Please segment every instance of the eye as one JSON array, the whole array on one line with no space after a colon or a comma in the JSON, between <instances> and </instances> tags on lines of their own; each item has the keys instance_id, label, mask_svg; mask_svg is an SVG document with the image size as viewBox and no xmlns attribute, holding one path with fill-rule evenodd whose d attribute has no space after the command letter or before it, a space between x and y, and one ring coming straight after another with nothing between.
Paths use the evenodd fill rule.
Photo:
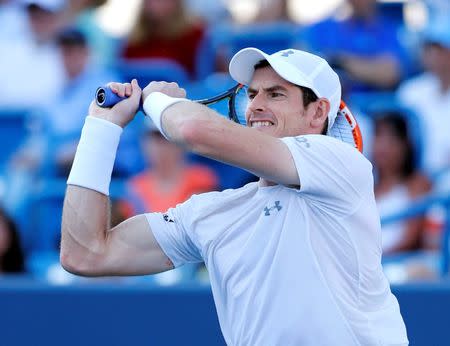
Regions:
<instances>
[{"instance_id":1,"label":"eye","mask_svg":"<svg viewBox=\"0 0 450 346\"><path fill-rule=\"evenodd\" d=\"M248 93L247 95L249 100L253 100L255 98L256 94L252 93Z\"/></svg>"},{"instance_id":2,"label":"eye","mask_svg":"<svg viewBox=\"0 0 450 346\"><path fill-rule=\"evenodd\" d=\"M271 92L270 95L271 98L278 98L283 96L285 95L279 92Z\"/></svg>"}]
</instances>

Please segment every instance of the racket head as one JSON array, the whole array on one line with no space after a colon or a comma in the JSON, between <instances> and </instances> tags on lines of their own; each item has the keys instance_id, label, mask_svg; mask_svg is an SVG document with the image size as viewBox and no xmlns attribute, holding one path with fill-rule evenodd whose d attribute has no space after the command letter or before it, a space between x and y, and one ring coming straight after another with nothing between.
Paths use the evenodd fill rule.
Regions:
<instances>
[{"instance_id":1,"label":"racket head","mask_svg":"<svg viewBox=\"0 0 450 346\"><path fill-rule=\"evenodd\" d=\"M246 126L246 120L245 113L247 108L248 102L247 91L247 87L242 84L237 84L232 87L226 91L212 97L194 101L206 105L216 111L220 114L229 118L237 123Z\"/></svg>"},{"instance_id":2,"label":"racket head","mask_svg":"<svg viewBox=\"0 0 450 346\"><path fill-rule=\"evenodd\" d=\"M328 130L327 135L338 139L342 141L351 145L361 152L363 151L363 140L360 128L356 119L345 102L341 99L340 105L337 116L331 128Z\"/></svg>"}]
</instances>

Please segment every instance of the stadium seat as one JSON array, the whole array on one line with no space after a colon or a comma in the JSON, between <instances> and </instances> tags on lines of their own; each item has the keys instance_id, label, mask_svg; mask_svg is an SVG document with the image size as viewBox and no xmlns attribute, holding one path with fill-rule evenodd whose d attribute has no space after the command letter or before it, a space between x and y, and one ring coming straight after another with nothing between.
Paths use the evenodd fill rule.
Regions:
<instances>
[{"instance_id":1,"label":"stadium seat","mask_svg":"<svg viewBox=\"0 0 450 346\"><path fill-rule=\"evenodd\" d=\"M217 58L217 51L225 55L224 58L228 61L238 51L243 48L250 47L256 47L268 53L272 53L293 46L296 40L296 30L294 25L284 22L278 22L274 23L261 23L244 25L226 24L215 26L207 32L200 48L196 65L197 78L201 79L206 77L215 71Z\"/></svg>"},{"instance_id":2,"label":"stadium seat","mask_svg":"<svg viewBox=\"0 0 450 346\"><path fill-rule=\"evenodd\" d=\"M66 187L66 179L47 179L37 183L31 195L26 211L22 217L25 218L22 238L26 252L30 253L41 252L51 252L59 249L59 245L61 229L61 223L63 204ZM110 188L110 194L111 198L122 195L124 189L122 180L112 180Z\"/></svg>"},{"instance_id":3,"label":"stadium seat","mask_svg":"<svg viewBox=\"0 0 450 346\"><path fill-rule=\"evenodd\" d=\"M0 170L3 169L13 153L19 148L29 133L28 124L28 116L29 112L27 110L17 109L4 109L0 111L0 136L1 140L0 161Z\"/></svg>"},{"instance_id":4,"label":"stadium seat","mask_svg":"<svg viewBox=\"0 0 450 346\"><path fill-rule=\"evenodd\" d=\"M180 84L184 84L188 82L189 78L187 71L178 63L170 59L156 58L149 58L147 59L123 59L117 62L115 68L124 82L128 82L135 78L139 81L139 84L143 87L152 81L165 81L176 82Z\"/></svg>"}]
</instances>

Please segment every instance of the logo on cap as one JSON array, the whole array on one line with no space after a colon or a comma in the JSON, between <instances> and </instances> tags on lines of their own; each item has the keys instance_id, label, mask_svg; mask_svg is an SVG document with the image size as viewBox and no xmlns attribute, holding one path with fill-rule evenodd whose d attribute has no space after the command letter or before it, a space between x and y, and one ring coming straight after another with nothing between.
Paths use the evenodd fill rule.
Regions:
<instances>
[{"instance_id":1,"label":"logo on cap","mask_svg":"<svg viewBox=\"0 0 450 346\"><path fill-rule=\"evenodd\" d=\"M288 56L295 53L294 51L290 49L290 50L283 51L281 54L281 56L286 57L290 57Z\"/></svg>"}]
</instances>

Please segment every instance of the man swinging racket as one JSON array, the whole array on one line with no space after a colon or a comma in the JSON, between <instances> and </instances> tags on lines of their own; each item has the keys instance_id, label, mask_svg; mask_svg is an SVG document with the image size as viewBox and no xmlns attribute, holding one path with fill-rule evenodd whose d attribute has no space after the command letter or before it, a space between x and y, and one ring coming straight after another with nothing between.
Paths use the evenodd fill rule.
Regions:
<instances>
[{"instance_id":1,"label":"man swinging racket","mask_svg":"<svg viewBox=\"0 0 450 346\"><path fill-rule=\"evenodd\" d=\"M205 106L186 99L185 91L173 83L151 82L142 92L135 79L130 83L109 83L111 90L119 96L129 96L111 108L101 108L92 102L83 130L69 179L65 198L62 227L61 263L68 271L85 276L120 275L138 275L162 272L187 263L204 261L209 272L213 294L223 335L228 345L408 345L408 340L398 304L382 271L380 222L374 198L372 167L360 152L350 145L328 135L336 124L341 95L339 78L324 59L306 52L290 49L268 55L255 48L246 48L236 54L230 62L230 75L238 82L248 86L247 126L242 126L220 116ZM259 181L236 189L197 195L165 213L151 213L135 216L113 228L109 228L108 195L111 173L122 129L133 119L142 97L144 109L165 137L195 153L240 167L260 177Z\"/></svg>"}]
</instances>

